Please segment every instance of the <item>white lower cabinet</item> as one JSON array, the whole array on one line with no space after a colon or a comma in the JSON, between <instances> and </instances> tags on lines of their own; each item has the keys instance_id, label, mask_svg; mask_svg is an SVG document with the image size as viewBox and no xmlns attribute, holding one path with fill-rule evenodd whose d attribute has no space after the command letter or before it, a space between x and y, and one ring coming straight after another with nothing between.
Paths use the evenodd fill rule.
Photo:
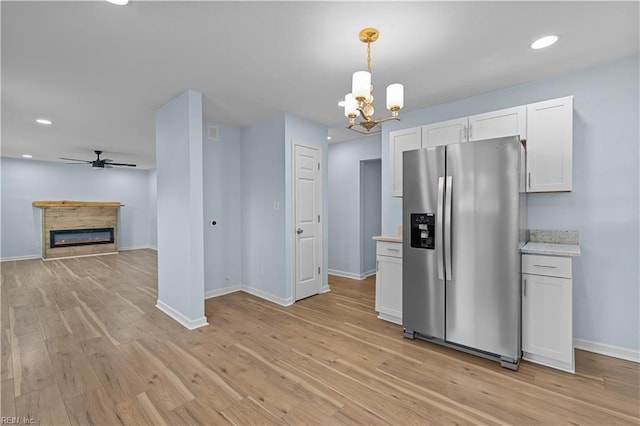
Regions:
<instances>
[{"instance_id":1,"label":"white lower cabinet","mask_svg":"<svg viewBox=\"0 0 640 426\"><path fill-rule=\"evenodd\" d=\"M376 294L375 299L375 307L378 314L378 318L399 324L402 324L402 243L396 242L388 242L378 241L377 246Z\"/></svg>"},{"instance_id":2,"label":"white lower cabinet","mask_svg":"<svg viewBox=\"0 0 640 426\"><path fill-rule=\"evenodd\" d=\"M541 364L573 373L575 372L573 343L571 258L564 257L533 255L525 255L523 256L522 295L522 344L523 358Z\"/></svg>"}]
</instances>

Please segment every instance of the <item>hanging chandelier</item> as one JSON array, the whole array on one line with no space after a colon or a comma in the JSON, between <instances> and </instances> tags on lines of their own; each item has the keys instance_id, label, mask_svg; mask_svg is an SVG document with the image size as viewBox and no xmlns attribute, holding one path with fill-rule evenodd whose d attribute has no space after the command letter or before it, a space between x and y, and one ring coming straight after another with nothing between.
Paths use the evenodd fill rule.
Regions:
<instances>
[{"instance_id":1,"label":"hanging chandelier","mask_svg":"<svg viewBox=\"0 0 640 426\"><path fill-rule=\"evenodd\" d=\"M368 132L378 124L391 120L400 120L399 115L399 110L403 107L404 89L402 84L395 83L387 86L386 93L386 107L391 112L391 116L383 119L374 119L373 95L374 91L371 82L371 43L375 42L379 36L379 31L374 28L366 28L360 31L359 36L360 41L367 44L367 70L354 72L352 80L352 92L346 95L344 101L344 114L349 120L348 128L352 128L357 125L363 128ZM356 118L359 116L363 117L360 121L356 123Z\"/></svg>"}]
</instances>

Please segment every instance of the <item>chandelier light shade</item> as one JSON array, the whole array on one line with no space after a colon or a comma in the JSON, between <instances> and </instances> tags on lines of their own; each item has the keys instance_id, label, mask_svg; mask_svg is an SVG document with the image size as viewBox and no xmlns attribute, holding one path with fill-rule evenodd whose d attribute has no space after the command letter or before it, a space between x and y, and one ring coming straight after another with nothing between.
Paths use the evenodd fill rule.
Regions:
<instances>
[{"instance_id":1,"label":"chandelier light shade","mask_svg":"<svg viewBox=\"0 0 640 426\"><path fill-rule=\"evenodd\" d=\"M354 72L352 79L352 93L345 95L344 108L344 115L349 118L349 123L348 128L352 128L357 125L365 129L365 133L370 132L372 128L381 123L391 120L399 120L399 111L404 107L404 88L402 84L397 83L391 84L387 87L386 94L387 95L386 104L387 109L391 112L391 116L383 119L374 119L373 94L374 92L372 83L371 66L371 44L377 40L380 32L374 28L365 28L359 32L359 38L362 42L367 43L367 70ZM363 118L356 124L356 119L359 115Z\"/></svg>"},{"instance_id":2,"label":"chandelier light shade","mask_svg":"<svg viewBox=\"0 0 640 426\"><path fill-rule=\"evenodd\" d=\"M345 116L348 117L352 117L350 116L356 117L360 114L358 110L358 104L356 100L353 96L352 93L348 93L350 94L345 95L344 104L345 112Z\"/></svg>"},{"instance_id":3,"label":"chandelier light shade","mask_svg":"<svg viewBox=\"0 0 640 426\"><path fill-rule=\"evenodd\" d=\"M403 108L404 104L404 89L403 85L398 83L394 83L387 86L386 95L386 105L387 109L396 114Z\"/></svg>"},{"instance_id":4,"label":"chandelier light shade","mask_svg":"<svg viewBox=\"0 0 640 426\"><path fill-rule=\"evenodd\" d=\"M352 94L356 100L364 100L370 96L371 88L371 73L367 71L358 71L353 74L352 83Z\"/></svg>"}]
</instances>

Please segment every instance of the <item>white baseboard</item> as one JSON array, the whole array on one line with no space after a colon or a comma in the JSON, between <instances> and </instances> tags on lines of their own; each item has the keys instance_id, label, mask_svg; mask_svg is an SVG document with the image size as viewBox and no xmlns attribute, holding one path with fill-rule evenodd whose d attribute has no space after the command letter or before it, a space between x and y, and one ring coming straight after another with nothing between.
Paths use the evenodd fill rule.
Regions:
<instances>
[{"instance_id":1,"label":"white baseboard","mask_svg":"<svg viewBox=\"0 0 640 426\"><path fill-rule=\"evenodd\" d=\"M286 299L275 296L262 290L251 287L245 285L241 285L241 290L247 293L261 298L272 302L282 306L291 306L294 302L293 297L286 298Z\"/></svg>"},{"instance_id":2,"label":"white baseboard","mask_svg":"<svg viewBox=\"0 0 640 426\"><path fill-rule=\"evenodd\" d=\"M242 291L255 296L269 301L282 306L289 306L293 304L293 298L289 298L285 299L271 294L259 289L244 285L236 285L228 287L209 291L205 293L205 299L213 298L239 291Z\"/></svg>"},{"instance_id":3,"label":"white baseboard","mask_svg":"<svg viewBox=\"0 0 640 426\"><path fill-rule=\"evenodd\" d=\"M348 272L341 271L329 269L328 272L329 275L333 275L345 278L353 279L358 280L363 280L369 276L370 276L376 273L376 271L366 273L361 275Z\"/></svg>"},{"instance_id":4,"label":"white baseboard","mask_svg":"<svg viewBox=\"0 0 640 426\"><path fill-rule=\"evenodd\" d=\"M327 287L323 287L320 293L321 294L327 293L331 291L330 287L328 285Z\"/></svg>"},{"instance_id":5,"label":"white baseboard","mask_svg":"<svg viewBox=\"0 0 640 426\"><path fill-rule=\"evenodd\" d=\"M531 362L543 365L570 373L575 375L575 360L573 355L572 357L572 362L568 363L552 359L541 355L528 353L523 351L522 358Z\"/></svg>"},{"instance_id":6,"label":"white baseboard","mask_svg":"<svg viewBox=\"0 0 640 426\"><path fill-rule=\"evenodd\" d=\"M28 260L37 259L41 259L41 255L40 254L36 255L19 256L2 258L1 257L0 262L17 261Z\"/></svg>"},{"instance_id":7,"label":"white baseboard","mask_svg":"<svg viewBox=\"0 0 640 426\"><path fill-rule=\"evenodd\" d=\"M99 256L105 256L110 255L119 254L119 250L114 252L100 253L89 254L79 255L66 256L62 257L48 258L49 259L42 258L42 260L46 262L50 261L59 260L78 258L90 257Z\"/></svg>"},{"instance_id":8,"label":"white baseboard","mask_svg":"<svg viewBox=\"0 0 640 426\"><path fill-rule=\"evenodd\" d=\"M208 325L206 316L194 319L190 319L170 306L163 302L158 299L157 301L156 308L157 308L175 320L186 328L192 330Z\"/></svg>"},{"instance_id":9,"label":"white baseboard","mask_svg":"<svg viewBox=\"0 0 640 426\"><path fill-rule=\"evenodd\" d=\"M119 251L139 250L142 249L152 249L157 250L157 249L151 246L131 246L129 247L119 247Z\"/></svg>"},{"instance_id":10,"label":"white baseboard","mask_svg":"<svg viewBox=\"0 0 640 426\"><path fill-rule=\"evenodd\" d=\"M363 279L365 279L371 276L376 274L378 272L375 270L371 270L373 271L369 271L363 274Z\"/></svg>"},{"instance_id":11,"label":"white baseboard","mask_svg":"<svg viewBox=\"0 0 640 426\"><path fill-rule=\"evenodd\" d=\"M640 363L640 351L611 345L574 338L573 343L575 348L617 358L634 362Z\"/></svg>"},{"instance_id":12,"label":"white baseboard","mask_svg":"<svg viewBox=\"0 0 640 426\"><path fill-rule=\"evenodd\" d=\"M242 286L240 285L233 285L235 286L227 287L225 288L212 290L205 292L205 299L213 298L216 297L221 296L242 290Z\"/></svg>"},{"instance_id":13,"label":"white baseboard","mask_svg":"<svg viewBox=\"0 0 640 426\"><path fill-rule=\"evenodd\" d=\"M380 319L387 321L392 322L396 324L402 325L402 318L397 316L379 312L378 317Z\"/></svg>"}]
</instances>

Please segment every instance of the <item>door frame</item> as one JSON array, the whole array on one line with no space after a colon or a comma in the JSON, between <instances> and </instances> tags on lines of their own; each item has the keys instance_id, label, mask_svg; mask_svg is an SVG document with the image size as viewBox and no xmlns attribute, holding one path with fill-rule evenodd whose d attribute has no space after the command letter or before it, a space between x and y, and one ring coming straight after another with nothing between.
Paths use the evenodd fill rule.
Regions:
<instances>
[{"instance_id":1,"label":"door frame","mask_svg":"<svg viewBox=\"0 0 640 426\"><path fill-rule=\"evenodd\" d=\"M319 295L323 291L324 277L327 273L324 269L324 250L325 246L324 229L327 219L324 214L324 183L323 181L325 165L323 163L323 146L297 140L293 140L291 146L291 203L290 207L291 221L290 234L292 251L291 274L291 287L292 303L296 303L297 275L297 260L298 252L297 248L296 227L297 220L296 213L297 200L295 188L296 180L296 154L295 156L296 146L300 146L319 151L320 163L320 168L318 172L320 185L320 214L321 218L320 225L320 242L319 263L321 267Z\"/></svg>"},{"instance_id":2,"label":"door frame","mask_svg":"<svg viewBox=\"0 0 640 426\"><path fill-rule=\"evenodd\" d=\"M376 274L376 268L372 271L365 271L365 245L368 240L365 237L365 223L366 209L364 196L365 192L364 168L368 165L372 164L375 162L380 165L380 172L382 176L382 170L381 157L376 158L359 159L359 210L358 214L359 224L359 230L358 234L360 258L359 263L359 274L362 280L363 279ZM380 181L380 197L382 200L382 181ZM381 222L381 208L377 210L380 215L380 224ZM382 235L381 225L379 231L377 235ZM371 240L374 244L374 256L375 254L375 242Z\"/></svg>"}]
</instances>

